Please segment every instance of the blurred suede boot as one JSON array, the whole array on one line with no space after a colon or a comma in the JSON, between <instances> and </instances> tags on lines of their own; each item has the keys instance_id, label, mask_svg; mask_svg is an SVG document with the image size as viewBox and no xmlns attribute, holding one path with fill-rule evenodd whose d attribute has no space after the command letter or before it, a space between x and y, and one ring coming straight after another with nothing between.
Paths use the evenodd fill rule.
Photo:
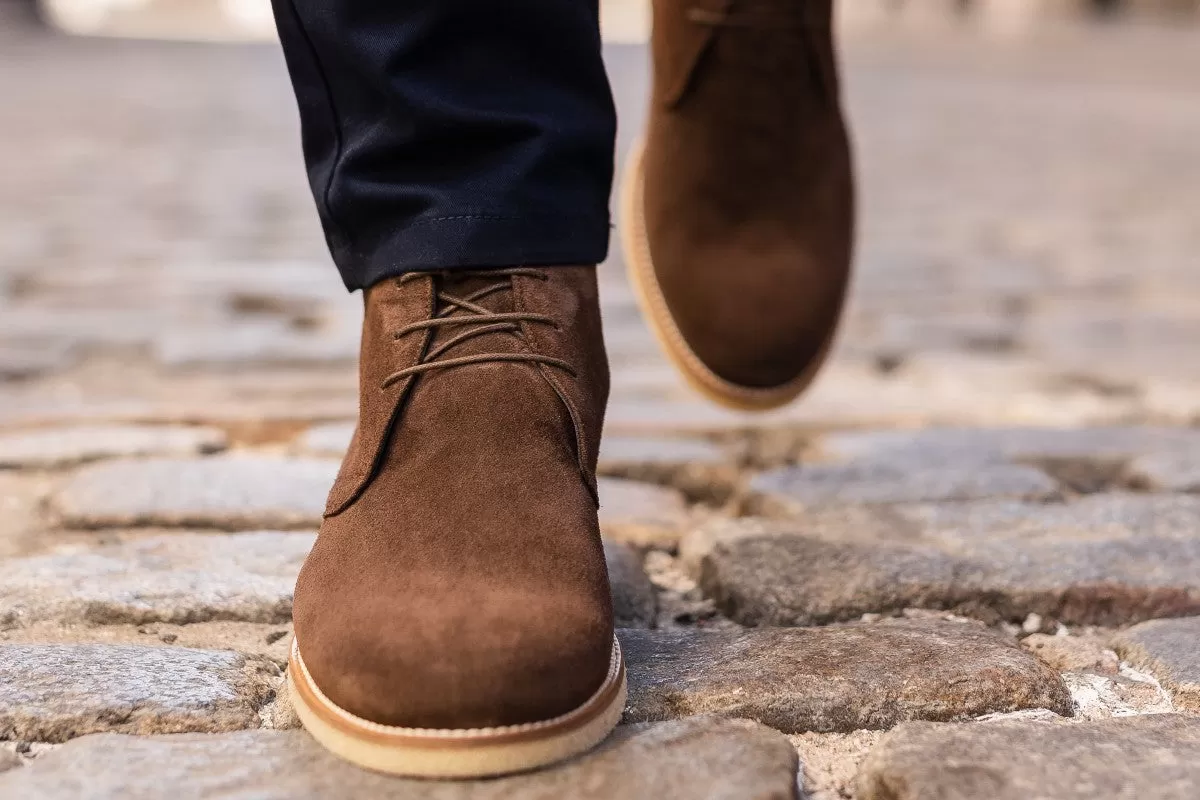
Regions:
<instances>
[{"instance_id":1,"label":"blurred suede boot","mask_svg":"<svg viewBox=\"0 0 1200 800\"><path fill-rule=\"evenodd\" d=\"M742 410L765 410L790 402L810 384L830 349L849 283L853 242L854 196L850 147L842 111L831 20L832 0L654 0L652 99L643 149L631 157L622 192L622 236L631 278L649 322L670 358L694 387L719 404Z\"/></svg>"},{"instance_id":2,"label":"blurred suede boot","mask_svg":"<svg viewBox=\"0 0 1200 800\"><path fill-rule=\"evenodd\" d=\"M600 742L617 723L624 707L625 681L621 652L614 636L610 593L598 525L595 468L609 380L592 267L412 273L367 289L360 375L361 408L358 428L330 496L319 536L294 591L295 636L288 673L293 702L304 725L321 744L350 761L375 770L411 776L474 777L526 770L572 756Z\"/></svg>"}]
</instances>

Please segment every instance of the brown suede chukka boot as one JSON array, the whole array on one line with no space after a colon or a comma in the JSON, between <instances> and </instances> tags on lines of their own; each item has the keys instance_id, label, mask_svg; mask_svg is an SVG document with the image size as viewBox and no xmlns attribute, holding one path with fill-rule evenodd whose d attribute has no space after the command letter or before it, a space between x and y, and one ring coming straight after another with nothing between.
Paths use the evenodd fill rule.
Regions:
<instances>
[{"instance_id":1,"label":"brown suede chukka boot","mask_svg":"<svg viewBox=\"0 0 1200 800\"><path fill-rule=\"evenodd\" d=\"M301 722L321 744L357 764L389 773L431 777L477 777L531 769L582 752L602 740L620 719L625 697L624 666L614 635L610 592L598 526L595 468L609 381L593 267L560 267L410 275L380 282L365 293L360 423L328 501L325 522L295 587L295 637L287 678Z\"/></svg>"},{"instance_id":2,"label":"brown suede chukka boot","mask_svg":"<svg viewBox=\"0 0 1200 800\"><path fill-rule=\"evenodd\" d=\"M831 25L832 0L653 0L653 94L644 148L630 159L622 192L622 235L627 263L645 314L668 354L694 387L720 404L740 410L765 410L791 401L811 383L830 348L849 282L853 233L854 199L850 148L843 116Z\"/></svg>"}]
</instances>

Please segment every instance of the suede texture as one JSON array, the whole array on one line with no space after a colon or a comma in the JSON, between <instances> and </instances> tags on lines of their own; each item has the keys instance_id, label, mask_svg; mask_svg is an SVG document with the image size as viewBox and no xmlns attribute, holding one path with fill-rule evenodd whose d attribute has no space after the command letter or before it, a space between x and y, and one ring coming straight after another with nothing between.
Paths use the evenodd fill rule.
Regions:
<instances>
[{"instance_id":1,"label":"suede texture","mask_svg":"<svg viewBox=\"0 0 1200 800\"><path fill-rule=\"evenodd\" d=\"M331 496L319 537L298 578L294 607L295 630L301 653L316 684L338 706L365 719L392 726L458 729L519 724L552 718L581 706L602 684L608 672L613 635L613 616L594 493L596 460L609 384L593 267L557 267L540 271L540 276L473 277L447 273L384 281L367 290L360 376L362 401L358 429ZM490 353L537 353L566 361L574 371L539 363L477 363L432 370L381 388L391 374L419 363L434 347L465 330L462 326L394 335L406 325L429 318L445 305L438 292L462 296L497 279L510 285L477 301L493 312L546 314L553 323L523 321L461 341L436 360Z\"/></svg>"},{"instance_id":2,"label":"suede texture","mask_svg":"<svg viewBox=\"0 0 1200 800\"><path fill-rule=\"evenodd\" d=\"M774 388L796 379L821 357L838 322L850 277L854 220L854 191L850 147L843 115L831 24L832 0L654 0L653 56L655 73L644 159L644 209L647 236L656 277L673 319L693 352L720 378L748 388Z\"/></svg>"}]
</instances>

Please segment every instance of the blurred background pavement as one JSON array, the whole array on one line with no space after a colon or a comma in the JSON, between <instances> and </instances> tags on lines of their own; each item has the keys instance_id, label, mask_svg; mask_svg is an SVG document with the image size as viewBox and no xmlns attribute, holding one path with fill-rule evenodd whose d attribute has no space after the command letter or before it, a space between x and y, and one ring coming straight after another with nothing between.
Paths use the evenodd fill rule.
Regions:
<instances>
[{"instance_id":1,"label":"blurred background pavement","mask_svg":"<svg viewBox=\"0 0 1200 800\"><path fill-rule=\"evenodd\" d=\"M844 4L848 97L858 142L864 203L858 274L849 318L836 356L814 393L794 408L753 424L812 425L971 423L1085 424L1108 421L1193 421L1200 412L1200 362L1191 356L1200 337L1200 79L1200 27L1189 15L1133 14L1105 22L1057 13L1018 36L996 36L944 4L914 3L884 24L853 1ZM1 0L0 46L0 427L78 419L229 420L249 425L353 416L359 300L343 294L324 251L301 166L293 102L277 45L71 37L39 24L29 3ZM687 392L661 360L637 315L615 249L603 273L610 348L616 370L613 427L721 430L748 420L709 408ZM605 48L621 117L620 159L641 124L647 82L645 45L613 43ZM616 0L605 15L627 40L639 38L639 5ZM130 19L158 4L124 4Z\"/></svg>"}]
</instances>

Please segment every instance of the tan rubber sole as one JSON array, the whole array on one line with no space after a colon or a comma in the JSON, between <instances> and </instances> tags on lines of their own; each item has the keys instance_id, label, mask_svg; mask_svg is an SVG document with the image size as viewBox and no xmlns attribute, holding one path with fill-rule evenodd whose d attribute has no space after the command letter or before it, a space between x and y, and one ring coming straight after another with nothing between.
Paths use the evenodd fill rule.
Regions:
<instances>
[{"instance_id":1,"label":"tan rubber sole","mask_svg":"<svg viewBox=\"0 0 1200 800\"><path fill-rule=\"evenodd\" d=\"M483 778L531 770L583 753L603 741L622 718L627 692L624 662L619 644L614 640L609 672L603 684L591 698L579 708L553 719L520 725L473 729L428 729L385 726L356 716L333 704L314 683L300 655L298 644L293 640L287 673L290 698L303 725L319 743L337 755L361 767L393 775L424 778Z\"/></svg>"},{"instance_id":2,"label":"tan rubber sole","mask_svg":"<svg viewBox=\"0 0 1200 800\"><path fill-rule=\"evenodd\" d=\"M836 330L832 331L818 355L808 367L794 379L777 387L759 388L732 383L713 372L689 346L675 323L657 280L649 247L643 207L643 144L635 143L624 169L619 201L621 213L620 237L628 274L640 307L663 351L693 389L717 404L736 411L768 411L784 406L802 394L814 381L828 356L836 336Z\"/></svg>"}]
</instances>

